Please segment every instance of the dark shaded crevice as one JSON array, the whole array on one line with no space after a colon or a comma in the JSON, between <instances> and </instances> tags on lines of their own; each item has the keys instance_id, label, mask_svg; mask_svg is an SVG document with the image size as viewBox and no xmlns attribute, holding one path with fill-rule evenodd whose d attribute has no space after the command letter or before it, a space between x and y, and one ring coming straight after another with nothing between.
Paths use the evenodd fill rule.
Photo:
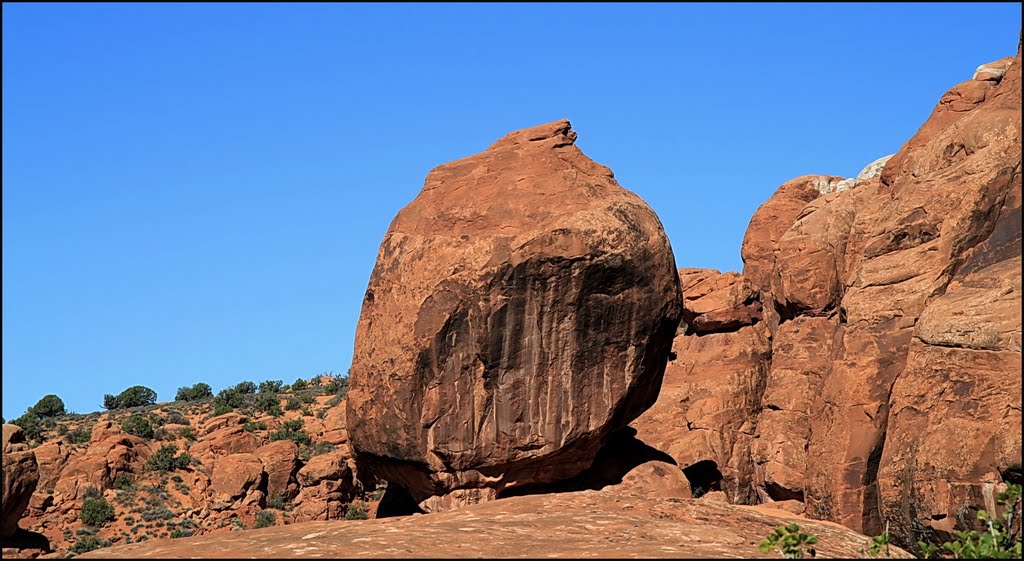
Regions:
<instances>
[{"instance_id":1,"label":"dark shaded crevice","mask_svg":"<svg viewBox=\"0 0 1024 561\"><path fill-rule=\"evenodd\" d=\"M501 499L511 497L540 494L572 492L586 490L599 490L607 486L621 483L625 475L641 464L652 461L661 461L675 466L675 460L669 455L646 444L635 437L637 430L631 427L627 427L611 434L606 442L597 453L591 466L572 478L548 484L534 484L515 487L499 491L497 498Z\"/></svg>"},{"instance_id":2,"label":"dark shaded crevice","mask_svg":"<svg viewBox=\"0 0 1024 561\"><path fill-rule=\"evenodd\" d=\"M722 473L719 469L717 463L711 460L701 460L683 469L683 472L690 484L692 492L694 498L698 498L707 493L713 491L722 491L722 484L724 477Z\"/></svg>"},{"instance_id":3,"label":"dark shaded crevice","mask_svg":"<svg viewBox=\"0 0 1024 561\"><path fill-rule=\"evenodd\" d=\"M378 505L375 518L385 518L401 516L407 516L415 514L423 514L424 512L405 488L400 485L389 482L387 487Z\"/></svg>"},{"instance_id":4,"label":"dark shaded crevice","mask_svg":"<svg viewBox=\"0 0 1024 561\"><path fill-rule=\"evenodd\" d=\"M882 530L878 483L877 478L887 433L884 429L879 436L868 457L863 480L864 486L864 491L862 513L862 532L867 535L878 535Z\"/></svg>"},{"instance_id":5,"label":"dark shaded crevice","mask_svg":"<svg viewBox=\"0 0 1024 561\"><path fill-rule=\"evenodd\" d=\"M784 487L774 482L769 482L764 485L764 490L773 501L777 501L796 500L802 502L804 501L804 495L803 490L795 490Z\"/></svg>"}]
</instances>

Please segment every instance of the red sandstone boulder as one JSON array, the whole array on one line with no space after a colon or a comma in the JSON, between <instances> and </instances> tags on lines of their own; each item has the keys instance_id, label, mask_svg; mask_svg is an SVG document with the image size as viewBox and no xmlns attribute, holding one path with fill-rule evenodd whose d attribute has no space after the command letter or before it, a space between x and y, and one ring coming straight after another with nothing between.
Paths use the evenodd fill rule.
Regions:
<instances>
[{"instance_id":1,"label":"red sandstone boulder","mask_svg":"<svg viewBox=\"0 0 1024 561\"><path fill-rule=\"evenodd\" d=\"M81 498L81 492L87 487L95 487L100 490L109 488L119 474L140 474L151 453L149 447L139 438L116 431L109 431L104 440L91 443L85 454L69 461L61 471L55 486L55 492L58 496L55 500L59 502L75 501Z\"/></svg>"},{"instance_id":2,"label":"red sandstone boulder","mask_svg":"<svg viewBox=\"0 0 1024 561\"><path fill-rule=\"evenodd\" d=\"M830 191L836 182L841 181L842 177L815 175L807 175L790 180L778 188L771 198L760 206L751 219L742 243L741 254L744 263L743 278L757 290L767 290L771 272L773 267L775 247L779 240L794 223L803 207L826 192Z\"/></svg>"},{"instance_id":3,"label":"red sandstone boulder","mask_svg":"<svg viewBox=\"0 0 1024 561\"><path fill-rule=\"evenodd\" d=\"M2 424L2 471L3 479L0 518L0 538L11 538L18 529L18 522L29 504L38 480L38 470L34 453L24 441L24 433L20 427L10 424Z\"/></svg>"},{"instance_id":4,"label":"red sandstone boulder","mask_svg":"<svg viewBox=\"0 0 1024 561\"><path fill-rule=\"evenodd\" d=\"M715 270L705 269L679 269L683 301L683 319L689 331L695 333L708 333L733 330L747 325L751 325L761 319L761 309L758 292L740 274L733 272L722 274Z\"/></svg>"},{"instance_id":5,"label":"red sandstone boulder","mask_svg":"<svg viewBox=\"0 0 1024 561\"><path fill-rule=\"evenodd\" d=\"M296 473L299 469L298 450L297 444L290 440L279 440L263 446L255 450L254 455L260 459L263 465L263 470L267 476L267 484L266 493L269 498L282 497L290 500L298 491L298 487L295 482Z\"/></svg>"},{"instance_id":6,"label":"red sandstone boulder","mask_svg":"<svg viewBox=\"0 0 1024 561\"><path fill-rule=\"evenodd\" d=\"M348 407L348 432L360 466L406 488L428 510L491 498L506 488L565 479L587 468L606 435L630 422L654 402L680 315L679 284L671 249L657 216L640 198L618 185L609 169L590 160L574 144L576 135L565 120L508 134L485 151L431 170L419 196L396 216L384 240L366 293L357 332Z\"/></svg>"},{"instance_id":7,"label":"red sandstone boulder","mask_svg":"<svg viewBox=\"0 0 1024 561\"><path fill-rule=\"evenodd\" d=\"M257 502L264 496L261 487L265 476L262 462L255 454L242 454L229 455L218 459L214 465L209 490L211 500L210 507L215 510L222 510L238 506L247 499L251 502Z\"/></svg>"},{"instance_id":8,"label":"red sandstone boulder","mask_svg":"<svg viewBox=\"0 0 1024 561\"><path fill-rule=\"evenodd\" d=\"M55 486L63 469L72 458L72 447L60 439L44 443L34 449L39 472L39 479L38 488L52 490Z\"/></svg>"},{"instance_id":9,"label":"red sandstone boulder","mask_svg":"<svg viewBox=\"0 0 1024 561\"><path fill-rule=\"evenodd\" d=\"M204 463L210 463L217 458L233 454L252 453L261 445L253 434L244 430L241 426L231 425L211 432L189 448L189 453L198 458Z\"/></svg>"}]
</instances>

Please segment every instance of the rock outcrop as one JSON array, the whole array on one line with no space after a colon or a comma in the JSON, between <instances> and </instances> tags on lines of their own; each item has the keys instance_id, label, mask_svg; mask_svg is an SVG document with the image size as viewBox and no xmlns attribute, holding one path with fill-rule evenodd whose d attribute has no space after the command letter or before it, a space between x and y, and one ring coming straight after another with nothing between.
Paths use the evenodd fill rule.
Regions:
<instances>
[{"instance_id":1,"label":"rock outcrop","mask_svg":"<svg viewBox=\"0 0 1024 561\"><path fill-rule=\"evenodd\" d=\"M684 314L690 328L676 338L659 403L634 423L642 440L670 452L689 475L719 478L721 488L734 502L804 502L807 515L836 522L872 535L887 525L899 543L947 539L952 529L974 526L978 508L993 509L993 496L1021 475L1021 53L1012 60L982 66L975 78L948 91L920 130L895 155L873 162L844 190L829 176L804 176L784 184L753 216L743 244L744 274L682 270Z\"/></svg>"},{"instance_id":2,"label":"rock outcrop","mask_svg":"<svg viewBox=\"0 0 1024 561\"><path fill-rule=\"evenodd\" d=\"M3 477L0 519L0 538L5 540L13 537L18 529L19 520L28 506L38 481L38 469L34 453L24 441L24 433L20 427L10 424L2 424L2 473Z\"/></svg>"},{"instance_id":3,"label":"rock outcrop","mask_svg":"<svg viewBox=\"0 0 1024 561\"><path fill-rule=\"evenodd\" d=\"M659 496L648 491L634 492L629 474L624 485L600 490L514 497L425 516L411 516L348 522L312 522L259 530L117 546L80 556L84 558L175 558L202 557L267 558L315 557L320 558L689 558L774 558L778 553L761 554L757 544L776 527L793 522L819 537L816 547L820 558L866 558L872 540L833 523L806 520L783 510L738 506L720 502ZM892 558L914 558L906 552L894 546L890 550ZM652 473L645 472L641 478L649 484Z\"/></svg>"},{"instance_id":4,"label":"rock outcrop","mask_svg":"<svg viewBox=\"0 0 1024 561\"><path fill-rule=\"evenodd\" d=\"M401 484L428 511L494 498L506 489L569 478L589 466L606 435L630 422L655 401L680 315L679 282L668 240L656 215L640 198L618 185L609 169L590 160L574 144L576 134L565 120L507 134L486 151L431 170L419 195L395 217L382 244L365 297L356 336L349 397L348 430L358 463L390 482Z\"/></svg>"}]
</instances>

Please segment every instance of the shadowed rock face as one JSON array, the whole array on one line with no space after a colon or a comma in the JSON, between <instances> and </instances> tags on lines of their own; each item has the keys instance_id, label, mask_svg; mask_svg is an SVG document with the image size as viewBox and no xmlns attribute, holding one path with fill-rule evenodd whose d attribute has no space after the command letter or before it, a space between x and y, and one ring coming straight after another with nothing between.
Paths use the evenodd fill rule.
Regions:
<instances>
[{"instance_id":1,"label":"shadowed rock face","mask_svg":"<svg viewBox=\"0 0 1024 561\"><path fill-rule=\"evenodd\" d=\"M946 92L923 127L894 155L843 192L825 188L834 178L808 175L786 183L754 214L743 243L744 274L682 269L684 314L690 329L677 337L659 402L633 424L642 440L670 453L684 470L700 462L713 462L722 473L722 489L735 502L804 501L808 516L832 520L872 535L887 525L898 543L945 539L953 528L973 527L977 509L994 510L994 496L1021 472L1021 54L997 64L999 72L984 72Z\"/></svg>"},{"instance_id":2,"label":"shadowed rock face","mask_svg":"<svg viewBox=\"0 0 1024 561\"><path fill-rule=\"evenodd\" d=\"M618 185L609 169L590 160L573 143L577 135L565 120L508 134L484 152L433 169L418 197L397 215L383 241L365 297L357 331L349 397L348 426L357 461L381 477L400 484L428 511L494 498L503 489L566 479L588 467L606 435L628 424L655 401L681 311L678 278L671 249L657 216L640 198Z\"/></svg>"},{"instance_id":3,"label":"shadowed rock face","mask_svg":"<svg viewBox=\"0 0 1024 561\"><path fill-rule=\"evenodd\" d=\"M20 427L10 424L2 424L2 472L3 477L2 494L2 511L0 511L0 539L6 540L13 537L18 529L18 522L29 503L39 478L35 454L24 441L24 433Z\"/></svg>"}]
</instances>

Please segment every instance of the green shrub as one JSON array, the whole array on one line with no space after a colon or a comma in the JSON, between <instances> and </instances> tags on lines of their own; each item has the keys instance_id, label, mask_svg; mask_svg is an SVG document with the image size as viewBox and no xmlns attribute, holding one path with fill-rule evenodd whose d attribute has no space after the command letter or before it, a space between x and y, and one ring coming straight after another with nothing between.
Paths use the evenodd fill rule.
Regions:
<instances>
[{"instance_id":1,"label":"green shrub","mask_svg":"<svg viewBox=\"0 0 1024 561\"><path fill-rule=\"evenodd\" d=\"M189 419L178 410L172 410L167 412L166 416L163 420L163 424L190 425Z\"/></svg>"},{"instance_id":2,"label":"green shrub","mask_svg":"<svg viewBox=\"0 0 1024 561\"><path fill-rule=\"evenodd\" d=\"M309 436L303 429L304 421L301 419L296 419L285 421L280 429L273 431L268 435L270 440L273 441L288 439L293 441L300 445L308 445L312 442Z\"/></svg>"},{"instance_id":3,"label":"green shrub","mask_svg":"<svg viewBox=\"0 0 1024 561\"><path fill-rule=\"evenodd\" d=\"M146 417L139 415L131 415L121 422L121 428L125 433L136 436L143 439L152 439L155 435L153 426L150 421Z\"/></svg>"},{"instance_id":4,"label":"green shrub","mask_svg":"<svg viewBox=\"0 0 1024 561\"><path fill-rule=\"evenodd\" d=\"M115 516L114 508L103 498L90 497L85 499L82 506L80 517L83 523L90 526L101 526L107 522L114 520Z\"/></svg>"},{"instance_id":5,"label":"green shrub","mask_svg":"<svg viewBox=\"0 0 1024 561\"><path fill-rule=\"evenodd\" d=\"M169 538L174 539L186 537L189 537L193 534L189 531L178 528L171 532Z\"/></svg>"},{"instance_id":6,"label":"green shrub","mask_svg":"<svg viewBox=\"0 0 1024 561\"><path fill-rule=\"evenodd\" d=\"M85 487L82 491L82 496L84 499L93 498L98 498L102 497L102 493L98 487L89 485Z\"/></svg>"},{"instance_id":7,"label":"green shrub","mask_svg":"<svg viewBox=\"0 0 1024 561\"><path fill-rule=\"evenodd\" d=\"M234 388L234 390L241 394L252 394L256 393L257 389L256 384L250 381L244 381L237 384Z\"/></svg>"},{"instance_id":8,"label":"green shrub","mask_svg":"<svg viewBox=\"0 0 1024 561\"><path fill-rule=\"evenodd\" d=\"M325 387L326 393L335 395L341 397L347 396L349 381L348 377L335 376Z\"/></svg>"},{"instance_id":9,"label":"green shrub","mask_svg":"<svg viewBox=\"0 0 1024 561\"><path fill-rule=\"evenodd\" d=\"M890 546L889 523L886 521L885 531L880 535L872 538L872 543L868 551L869 555L873 557L877 557L884 547L885 555L887 557L891 557Z\"/></svg>"},{"instance_id":10,"label":"green shrub","mask_svg":"<svg viewBox=\"0 0 1024 561\"><path fill-rule=\"evenodd\" d=\"M286 500L284 496L281 495L277 495L267 500L267 508L277 509L278 510L291 510L292 506L290 502Z\"/></svg>"},{"instance_id":11,"label":"green shrub","mask_svg":"<svg viewBox=\"0 0 1024 561\"><path fill-rule=\"evenodd\" d=\"M110 540L99 539L94 536L87 536L78 540L69 548L69 552L77 555L105 547L109 547L111 544Z\"/></svg>"},{"instance_id":12,"label":"green shrub","mask_svg":"<svg viewBox=\"0 0 1024 561\"><path fill-rule=\"evenodd\" d=\"M242 426L243 430L251 433L257 430L266 430L267 428L266 424L263 422L246 421Z\"/></svg>"},{"instance_id":13,"label":"green shrub","mask_svg":"<svg viewBox=\"0 0 1024 561\"><path fill-rule=\"evenodd\" d=\"M285 404L284 409L288 411L294 411L300 409L301 405L299 399L293 395L288 397Z\"/></svg>"},{"instance_id":14,"label":"green shrub","mask_svg":"<svg viewBox=\"0 0 1024 561\"><path fill-rule=\"evenodd\" d=\"M224 403L219 403L215 405L214 410L211 415L211 417L216 417L231 412L235 409L233 407Z\"/></svg>"},{"instance_id":15,"label":"green shrub","mask_svg":"<svg viewBox=\"0 0 1024 561\"><path fill-rule=\"evenodd\" d=\"M16 425L23 430L26 440L31 441L37 441L42 438L43 426L39 418L30 406L27 412L20 417L10 422Z\"/></svg>"},{"instance_id":16,"label":"green shrub","mask_svg":"<svg viewBox=\"0 0 1024 561\"><path fill-rule=\"evenodd\" d=\"M815 535L802 532L798 524L793 523L777 528L759 544L759 550L766 554L774 549L779 551L784 558L797 559L802 558L806 555L816 557L816 549L812 546L818 542Z\"/></svg>"},{"instance_id":17,"label":"green shrub","mask_svg":"<svg viewBox=\"0 0 1024 561\"><path fill-rule=\"evenodd\" d=\"M195 431L190 427L183 427L178 429L178 435L183 438L192 441L196 440L197 438Z\"/></svg>"},{"instance_id":18,"label":"green shrub","mask_svg":"<svg viewBox=\"0 0 1024 561\"><path fill-rule=\"evenodd\" d=\"M259 393L277 393L282 391L283 387L283 381L279 380L266 380L268 381L261 382L258 389Z\"/></svg>"},{"instance_id":19,"label":"green shrub","mask_svg":"<svg viewBox=\"0 0 1024 561\"><path fill-rule=\"evenodd\" d=\"M308 462L313 457L331 452L336 449L336 445L326 442L312 442L299 448L299 456L303 461Z\"/></svg>"},{"instance_id":20,"label":"green shrub","mask_svg":"<svg viewBox=\"0 0 1024 561\"><path fill-rule=\"evenodd\" d=\"M951 542L945 542L941 548L951 552L957 559L977 559L990 558L997 559L1022 558L1022 545L1021 538L1012 532L1013 518L1021 501L1022 487L1018 484L1010 484L1008 490L998 495L997 503L1005 509L1001 518L995 518L983 510L978 511L977 519L987 526L987 530L980 533L974 530L962 531L954 531L955 539ZM918 545L923 550L927 550L923 542Z\"/></svg>"},{"instance_id":21,"label":"green shrub","mask_svg":"<svg viewBox=\"0 0 1024 561\"><path fill-rule=\"evenodd\" d=\"M200 382L190 387L182 387L178 388L175 398L175 401L180 401L191 402L198 401L209 398L213 396L211 385L201 382Z\"/></svg>"},{"instance_id":22,"label":"green shrub","mask_svg":"<svg viewBox=\"0 0 1024 561\"><path fill-rule=\"evenodd\" d=\"M262 510L257 514L255 523L254 528L263 528L275 525L276 518L275 514L271 511L266 510Z\"/></svg>"},{"instance_id":23,"label":"green shrub","mask_svg":"<svg viewBox=\"0 0 1024 561\"><path fill-rule=\"evenodd\" d=\"M150 405L156 402L157 396L156 391L144 386L133 386L128 388L116 396L108 394L104 395L104 400L103 407L108 410L121 409Z\"/></svg>"},{"instance_id":24,"label":"green shrub","mask_svg":"<svg viewBox=\"0 0 1024 561\"><path fill-rule=\"evenodd\" d=\"M311 393L302 393L298 395L298 400L303 404L311 404L316 402L316 396Z\"/></svg>"},{"instance_id":25,"label":"green shrub","mask_svg":"<svg viewBox=\"0 0 1024 561\"><path fill-rule=\"evenodd\" d=\"M170 444L163 446L149 458L145 466L146 471L170 472L179 469L184 469L188 467L192 461L192 457L188 454L184 452L180 455L176 455L178 449L176 445Z\"/></svg>"},{"instance_id":26,"label":"green shrub","mask_svg":"<svg viewBox=\"0 0 1024 561\"><path fill-rule=\"evenodd\" d=\"M66 414L64 402L57 396L53 394L49 394L42 398L31 408L39 418L45 418L61 416Z\"/></svg>"},{"instance_id":27,"label":"green shrub","mask_svg":"<svg viewBox=\"0 0 1024 561\"><path fill-rule=\"evenodd\" d=\"M92 434L90 429L77 428L67 432L64 436L66 441L72 444L86 444L90 442Z\"/></svg>"},{"instance_id":28,"label":"green shrub","mask_svg":"<svg viewBox=\"0 0 1024 561\"><path fill-rule=\"evenodd\" d=\"M292 392L297 391L305 389L308 385L305 379L299 378L291 385Z\"/></svg>"},{"instance_id":29,"label":"green shrub","mask_svg":"<svg viewBox=\"0 0 1024 561\"><path fill-rule=\"evenodd\" d=\"M279 416L282 414L280 406L280 399L277 393L261 393L256 397L255 404L256 409L265 413L275 416Z\"/></svg>"},{"instance_id":30,"label":"green shrub","mask_svg":"<svg viewBox=\"0 0 1024 561\"><path fill-rule=\"evenodd\" d=\"M346 520L364 520L368 518L368 514L365 503L361 501L357 501L350 504L347 509L345 517Z\"/></svg>"},{"instance_id":31,"label":"green shrub","mask_svg":"<svg viewBox=\"0 0 1024 561\"><path fill-rule=\"evenodd\" d=\"M132 476L126 473L123 473L116 476L112 484L113 489L128 491L134 490L133 480Z\"/></svg>"}]
</instances>

